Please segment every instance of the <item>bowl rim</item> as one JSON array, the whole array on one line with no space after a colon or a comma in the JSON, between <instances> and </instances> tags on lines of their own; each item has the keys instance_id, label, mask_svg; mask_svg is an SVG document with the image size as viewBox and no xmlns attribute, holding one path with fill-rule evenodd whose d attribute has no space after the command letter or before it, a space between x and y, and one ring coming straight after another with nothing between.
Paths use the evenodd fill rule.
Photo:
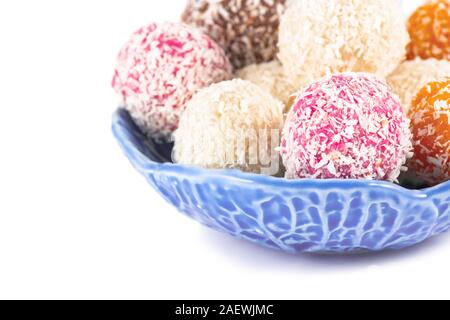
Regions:
<instances>
[{"instance_id":1,"label":"bowl rim","mask_svg":"<svg viewBox=\"0 0 450 320\"><path fill-rule=\"evenodd\" d=\"M130 131L123 124L124 110L128 115L128 112L122 108L118 108L114 113L112 119L112 130L115 137L122 148L126 148L130 152L130 145L133 152L133 159L129 159L140 169L150 170L168 174L175 174L179 176L207 176L211 179L230 179L245 183L275 186L276 187L293 189L306 188L326 189L378 187L390 191L396 191L415 199L422 199L446 192L450 194L450 181L445 182L433 187L415 190L409 189L397 184L385 181L348 179L289 179L245 172L235 169L207 169L188 165L184 165L168 162L160 163L152 160L134 145L128 136ZM125 153L130 156L129 152Z\"/></svg>"}]
</instances>

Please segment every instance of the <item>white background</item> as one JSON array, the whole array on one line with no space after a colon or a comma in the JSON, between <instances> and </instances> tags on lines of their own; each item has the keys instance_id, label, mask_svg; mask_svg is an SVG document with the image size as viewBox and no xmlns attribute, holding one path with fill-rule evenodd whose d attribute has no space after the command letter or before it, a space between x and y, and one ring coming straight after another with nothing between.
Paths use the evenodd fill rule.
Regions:
<instances>
[{"instance_id":1,"label":"white background","mask_svg":"<svg viewBox=\"0 0 450 320\"><path fill-rule=\"evenodd\" d=\"M119 100L109 86L117 52L132 31L151 21L176 20L183 7L183 0L51 1L47 0L33 1L0 1L0 294L0 298L71 298L202 299L231 298L237 299L364 298L450 298L450 235L445 235L405 251L349 257L304 255L292 256L258 247L209 230L182 216L162 200L133 169L117 146L110 132L110 117ZM406 1L412 6L418 1Z\"/></svg>"}]
</instances>

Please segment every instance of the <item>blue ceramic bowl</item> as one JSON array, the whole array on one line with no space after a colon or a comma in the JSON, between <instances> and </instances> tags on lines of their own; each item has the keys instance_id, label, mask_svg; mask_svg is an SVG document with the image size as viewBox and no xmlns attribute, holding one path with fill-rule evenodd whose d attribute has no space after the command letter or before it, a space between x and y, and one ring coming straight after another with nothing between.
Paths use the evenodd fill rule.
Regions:
<instances>
[{"instance_id":1,"label":"blue ceramic bowl","mask_svg":"<svg viewBox=\"0 0 450 320\"><path fill-rule=\"evenodd\" d=\"M268 247L293 253L306 252L327 252L378 251L388 249L400 249L417 244L428 238L442 233L450 229L450 181L430 189L411 190L386 182L358 180L289 180L258 175L232 170L209 170L170 163L171 145L157 144L145 138L135 125L126 111L119 109L113 116L113 132L123 151L134 166L163 197L184 214L213 229Z\"/></svg>"}]
</instances>

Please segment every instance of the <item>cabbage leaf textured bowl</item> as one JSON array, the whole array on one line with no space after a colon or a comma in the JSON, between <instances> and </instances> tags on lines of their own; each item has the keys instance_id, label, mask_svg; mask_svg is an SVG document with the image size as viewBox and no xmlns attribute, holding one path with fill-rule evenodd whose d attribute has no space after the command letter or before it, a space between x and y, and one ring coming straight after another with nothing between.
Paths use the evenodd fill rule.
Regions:
<instances>
[{"instance_id":1,"label":"cabbage leaf textured bowl","mask_svg":"<svg viewBox=\"0 0 450 320\"><path fill-rule=\"evenodd\" d=\"M157 144L144 137L125 110L120 109L113 115L113 132L123 151L133 165L164 198L184 214L213 229L268 247L293 253L308 252L326 252L379 251L387 249L400 249L414 245L450 229L450 181L430 189L411 190L386 182L362 180L288 180L246 173L234 170L208 170L171 163L171 144Z\"/></svg>"}]
</instances>

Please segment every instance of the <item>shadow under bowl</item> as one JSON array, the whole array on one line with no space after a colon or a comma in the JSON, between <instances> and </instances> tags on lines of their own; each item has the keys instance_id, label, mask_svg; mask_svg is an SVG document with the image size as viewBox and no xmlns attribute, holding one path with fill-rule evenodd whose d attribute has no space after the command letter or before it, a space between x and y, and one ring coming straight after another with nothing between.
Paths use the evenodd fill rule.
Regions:
<instances>
[{"instance_id":1,"label":"shadow under bowl","mask_svg":"<svg viewBox=\"0 0 450 320\"><path fill-rule=\"evenodd\" d=\"M213 229L268 247L292 253L308 252L343 253L407 248L450 229L450 182L422 190L411 190L389 182L362 180L291 180L247 173L236 170L210 170L171 163L172 144L159 144L146 138L135 125L127 111L120 109L114 114L112 127L114 135L123 151L133 165L159 194L182 213Z\"/></svg>"}]
</instances>

